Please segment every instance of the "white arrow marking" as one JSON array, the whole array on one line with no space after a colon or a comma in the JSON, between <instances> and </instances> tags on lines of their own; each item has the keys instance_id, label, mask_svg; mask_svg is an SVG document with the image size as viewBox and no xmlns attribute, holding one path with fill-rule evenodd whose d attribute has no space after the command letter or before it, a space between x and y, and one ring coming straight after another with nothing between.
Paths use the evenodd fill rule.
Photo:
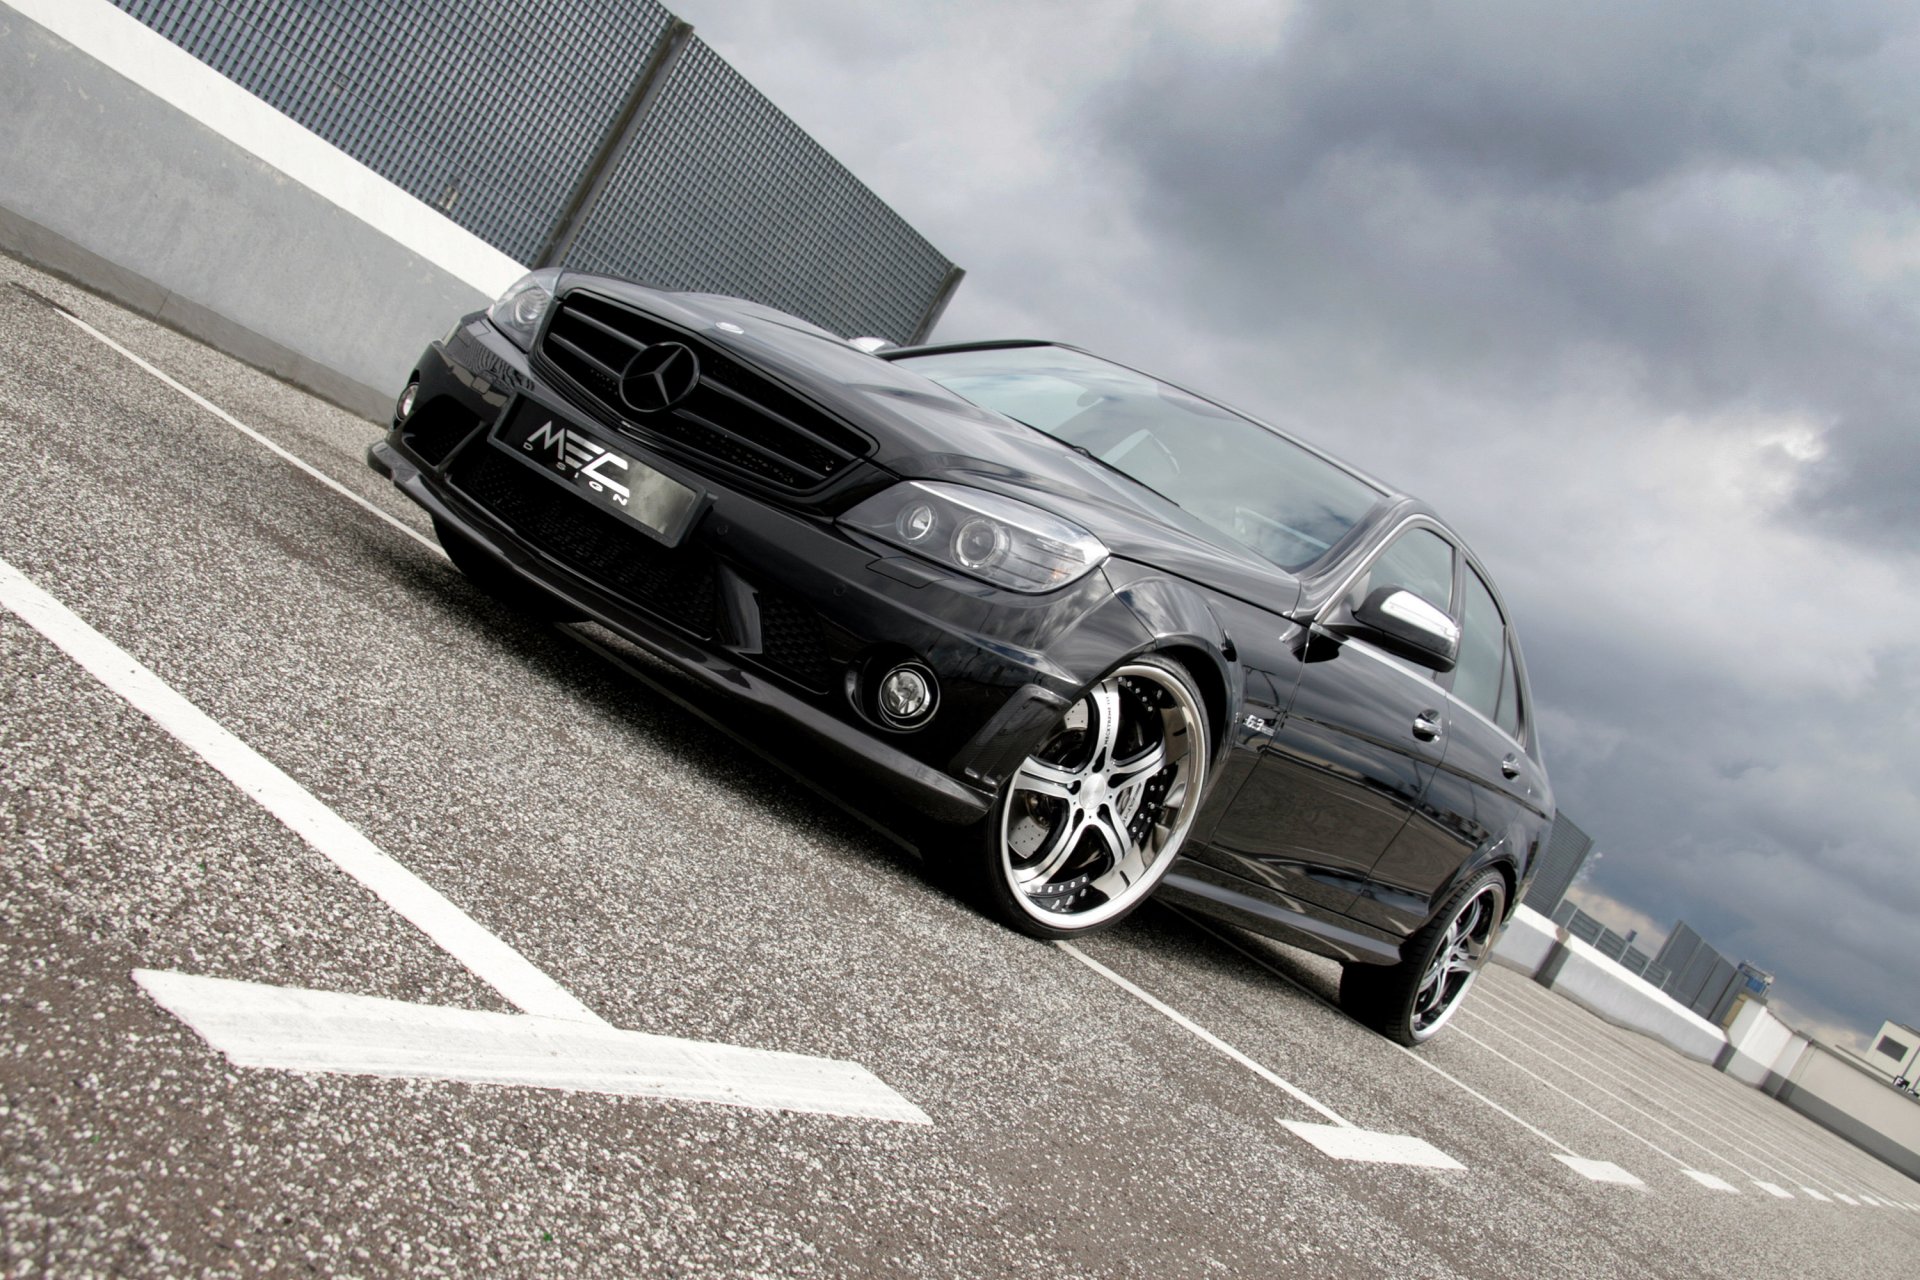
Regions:
<instances>
[{"instance_id":1,"label":"white arrow marking","mask_svg":"<svg viewBox=\"0 0 1920 1280\"><path fill-rule=\"evenodd\" d=\"M260 804L303 840L391 907L527 1015L458 1010L136 969L133 976L152 996L238 1065L298 1070L417 1076L630 1094L930 1123L924 1113L857 1064L628 1032L612 1028L541 970L380 849L325 804L11 566L0 559L0 603Z\"/></svg>"},{"instance_id":2,"label":"white arrow marking","mask_svg":"<svg viewBox=\"0 0 1920 1280\"><path fill-rule=\"evenodd\" d=\"M380 998L269 986L168 972L134 970L135 981L237 1066L307 1072L444 1079L464 1082L653 1097L929 1124L923 1112L858 1064L825 1058L672 1038L563 1019L419 1005Z\"/></svg>"}]
</instances>

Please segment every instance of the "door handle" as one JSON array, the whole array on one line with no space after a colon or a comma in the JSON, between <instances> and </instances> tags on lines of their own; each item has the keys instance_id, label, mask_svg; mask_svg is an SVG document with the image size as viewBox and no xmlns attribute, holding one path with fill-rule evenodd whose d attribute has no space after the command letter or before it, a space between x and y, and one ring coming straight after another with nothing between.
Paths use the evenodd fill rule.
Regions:
<instances>
[{"instance_id":1,"label":"door handle","mask_svg":"<svg viewBox=\"0 0 1920 1280\"><path fill-rule=\"evenodd\" d=\"M1514 754L1508 753L1501 762L1501 773L1508 779L1516 778L1521 773L1517 758Z\"/></svg>"},{"instance_id":2,"label":"door handle","mask_svg":"<svg viewBox=\"0 0 1920 1280\"><path fill-rule=\"evenodd\" d=\"M1412 731L1414 736L1424 741L1431 741L1438 737L1441 731L1441 725L1438 711L1422 711L1412 722Z\"/></svg>"}]
</instances>

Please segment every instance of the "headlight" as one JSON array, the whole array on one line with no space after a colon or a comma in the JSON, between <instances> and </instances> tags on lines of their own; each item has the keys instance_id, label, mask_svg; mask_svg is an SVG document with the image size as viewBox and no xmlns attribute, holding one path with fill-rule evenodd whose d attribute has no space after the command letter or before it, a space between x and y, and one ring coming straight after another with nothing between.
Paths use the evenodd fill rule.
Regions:
<instances>
[{"instance_id":1,"label":"headlight","mask_svg":"<svg viewBox=\"0 0 1920 1280\"><path fill-rule=\"evenodd\" d=\"M488 310L487 316L498 329L523 350L530 350L542 320L553 299L559 273L559 269L543 268L523 277L502 294Z\"/></svg>"},{"instance_id":2,"label":"headlight","mask_svg":"<svg viewBox=\"0 0 1920 1280\"><path fill-rule=\"evenodd\" d=\"M839 522L931 561L1012 590L1029 593L1046 592L1077 580L1106 560L1108 549L1089 532L1027 503L959 485L919 481L901 483L858 505Z\"/></svg>"}]
</instances>

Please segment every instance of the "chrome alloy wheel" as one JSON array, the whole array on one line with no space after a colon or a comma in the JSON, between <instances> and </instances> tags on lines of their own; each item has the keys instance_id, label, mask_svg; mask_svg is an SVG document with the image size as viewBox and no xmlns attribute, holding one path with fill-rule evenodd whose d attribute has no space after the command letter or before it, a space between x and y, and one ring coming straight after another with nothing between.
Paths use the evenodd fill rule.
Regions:
<instances>
[{"instance_id":1,"label":"chrome alloy wheel","mask_svg":"<svg viewBox=\"0 0 1920 1280\"><path fill-rule=\"evenodd\" d=\"M1423 1041L1436 1033L1455 1012L1492 949L1503 897L1500 886L1492 883L1467 899L1443 934L1415 992L1410 1022L1413 1038Z\"/></svg>"},{"instance_id":2,"label":"chrome alloy wheel","mask_svg":"<svg viewBox=\"0 0 1920 1280\"><path fill-rule=\"evenodd\" d=\"M1207 769L1206 723L1196 692L1176 667L1158 660L1145 659L1122 666L1096 684L1064 714L1048 738L1014 773L1000 815L997 862L1017 908L1051 931L1094 927L1126 913L1148 895L1171 863L1194 819Z\"/></svg>"}]
</instances>

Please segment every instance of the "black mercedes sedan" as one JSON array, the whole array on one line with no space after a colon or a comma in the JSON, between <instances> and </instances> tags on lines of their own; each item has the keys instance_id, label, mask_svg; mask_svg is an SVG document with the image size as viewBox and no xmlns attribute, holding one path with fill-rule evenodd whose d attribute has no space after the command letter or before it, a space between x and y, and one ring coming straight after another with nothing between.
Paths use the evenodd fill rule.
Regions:
<instances>
[{"instance_id":1,"label":"black mercedes sedan","mask_svg":"<svg viewBox=\"0 0 1920 1280\"><path fill-rule=\"evenodd\" d=\"M1493 581L1465 543L1431 509L1286 434L1168 382L1064 345L1020 340L877 351L753 302L653 290L609 278L540 270L427 348L369 462L428 512L454 565L494 595L557 619L593 619L780 726L805 731L855 796L881 790L947 827L955 869L987 910L1024 933L1062 939L1114 924L1152 895L1341 960L1341 1002L1360 1019L1408 1045L1431 1037L1457 1008L1529 878L1553 814L1520 647Z\"/></svg>"}]
</instances>

